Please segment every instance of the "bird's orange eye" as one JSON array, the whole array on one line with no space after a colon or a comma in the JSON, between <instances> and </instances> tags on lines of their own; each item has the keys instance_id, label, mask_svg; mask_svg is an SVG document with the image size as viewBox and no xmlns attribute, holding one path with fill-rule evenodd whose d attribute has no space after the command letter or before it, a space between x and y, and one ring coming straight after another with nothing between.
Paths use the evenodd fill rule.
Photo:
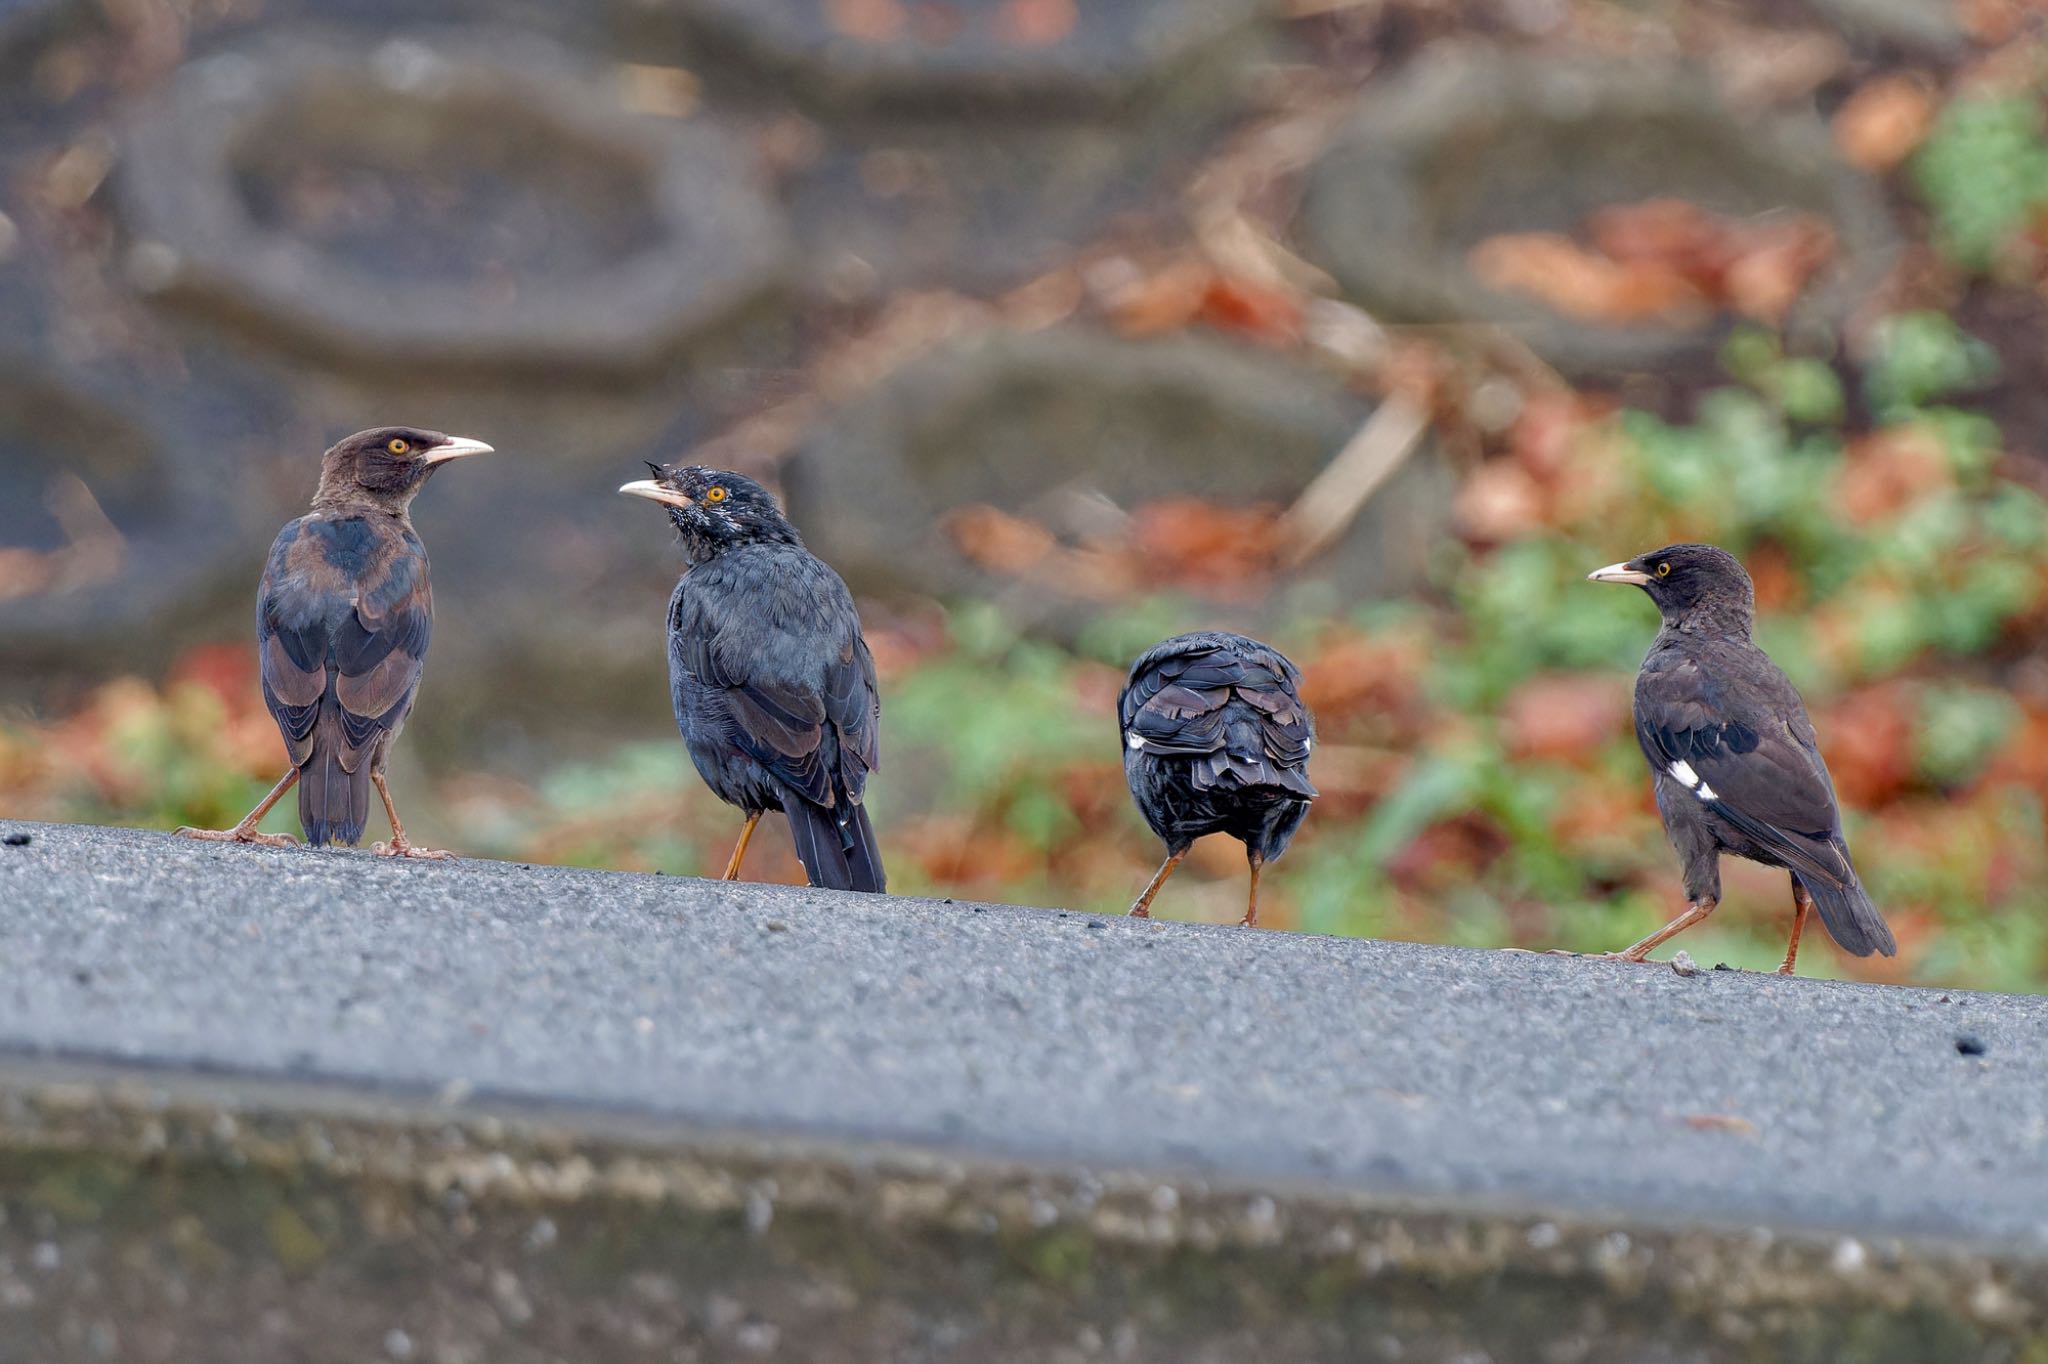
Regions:
<instances>
[{"instance_id":1,"label":"bird's orange eye","mask_svg":"<svg viewBox=\"0 0 2048 1364\"><path fill-rule=\"evenodd\" d=\"M403 438L394 437L387 442L387 450L394 455L404 455L411 449L410 443Z\"/></svg>"},{"instance_id":2,"label":"bird's orange eye","mask_svg":"<svg viewBox=\"0 0 2048 1364\"><path fill-rule=\"evenodd\" d=\"M1671 571L1671 566L1668 561L1659 564L1657 568L1657 574L1661 577L1668 577Z\"/></svg>"},{"instance_id":3,"label":"bird's orange eye","mask_svg":"<svg viewBox=\"0 0 2048 1364\"><path fill-rule=\"evenodd\" d=\"M728 495L728 490L722 486L712 486L704 495L705 501L712 503L722 502Z\"/></svg>"}]
</instances>

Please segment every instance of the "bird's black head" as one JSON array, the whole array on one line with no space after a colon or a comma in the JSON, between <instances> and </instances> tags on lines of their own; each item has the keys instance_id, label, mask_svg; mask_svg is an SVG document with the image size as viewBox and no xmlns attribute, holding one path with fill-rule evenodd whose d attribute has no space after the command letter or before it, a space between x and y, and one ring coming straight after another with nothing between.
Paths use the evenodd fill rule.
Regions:
<instances>
[{"instance_id":1,"label":"bird's black head","mask_svg":"<svg viewBox=\"0 0 2048 1364\"><path fill-rule=\"evenodd\" d=\"M1687 630L1721 630L1747 635L1754 619L1754 593L1750 577L1733 555L1717 547L1703 544L1676 544L1589 573L1589 580L1638 585L1655 601L1666 625Z\"/></svg>"},{"instance_id":2,"label":"bird's black head","mask_svg":"<svg viewBox=\"0 0 2048 1364\"><path fill-rule=\"evenodd\" d=\"M491 452L492 447L479 441L418 428L394 426L361 431L345 439L326 451L315 505L345 508L373 507L401 514L434 471L454 459Z\"/></svg>"},{"instance_id":3,"label":"bird's black head","mask_svg":"<svg viewBox=\"0 0 2048 1364\"><path fill-rule=\"evenodd\" d=\"M624 484L619 492L664 504L693 564L740 545L763 543L801 544L801 539L766 488L744 475L697 466L665 466L648 464L655 477Z\"/></svg>"}]
</instances>

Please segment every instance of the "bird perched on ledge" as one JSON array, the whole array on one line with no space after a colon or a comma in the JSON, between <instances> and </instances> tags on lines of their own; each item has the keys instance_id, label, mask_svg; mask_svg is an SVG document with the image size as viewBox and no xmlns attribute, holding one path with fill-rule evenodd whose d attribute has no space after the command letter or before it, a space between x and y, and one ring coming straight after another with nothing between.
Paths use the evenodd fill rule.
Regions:
<instances>
[{"instance_id":1,"label":"bird perched on ledge","mask_svg":"<svg viewBox=\"0 0 2048 1364\"><path fill-rule=\"evenodd\" d=\"M180 829L179 834L196 839L280 846L294 841L287 835L261 835L255 828L276 802L297 784L301 826L311 845L359 843L367 821L369 788L374 785L386 810L393 837L373 849L381 855L443 859L451 853L413 847L403 830L384 775L387 754L411 710L433 626L427 555L408 518L411 501L435 471L452 460L492 451L480 441L407 427L383 427L354 434L326 451L311 513L286 525L273 544L259 589L256 627L263 698L285 741L292 767L249 816L227 831Z\"/></svg>"},{"instance_id":2,"label":"bird perched on ledge","mask_svg":"<svg viewBox=\"0 0 2048 1364\"><path fill-rule=\"evenodd\" d=\"M1638 962L1660 944L1710 915L1720 899L1719 857L1723 852L1790 871L1795 918L1780 974L1792 974L1807 916L1815 907L1834 942L1852 955L1896 954L1895 939L1859 881L1843 834L1836 795L1805 706L1789 680L1751 640L1755 604L1751 579L1732 555L1711 545L1678 544L1594 571L1590 580L1637 585L1657 604L1663 622L1637 677L1634 705L1636 735L1652 772L1655 800L1682 865L1688 909L1659 930L1615 956Z\"/></svg>"},{"instance_id":3,"label":"bird perched on ledge","mask_svg":"<svg viewBox=\"0 0 2048 1364\"><path fill-rule=\"evenodd\" d=\"M655 477L626 484L618 491L666 506L689 564L669 600L668 637L672 700L678 726L696 768L715 794L747 815L723 878L736 881L751 836L766 810L783 811L810 885L880 894L886 889L884 868L863 799L868 774L879 767L879 699L874 666L851 595L837 573L809 552L768 491L743 475L695 466L650 466Z\"/></svg>"},{"instance_id":4,"label":"bird perched on ledge","mask_svg":"<svg viewBox=\"0 0 2048 1364\"><path fill-rule=\"evenodd\" d=\"M1152 900L1198 837L1219 831L1245 843L1251 879L1243 926L1256 926L1261 866L1283 854L1317 794L1305 775L1314 733L1312 716L1298 695L1299 673L1277 650L1241 635L1209 631L1174 636L1137 658L1118 702L1127 782L1141 814L1167 846L1167 858L1129 912L1147 918Z\"/></svg>"}]
</instances>

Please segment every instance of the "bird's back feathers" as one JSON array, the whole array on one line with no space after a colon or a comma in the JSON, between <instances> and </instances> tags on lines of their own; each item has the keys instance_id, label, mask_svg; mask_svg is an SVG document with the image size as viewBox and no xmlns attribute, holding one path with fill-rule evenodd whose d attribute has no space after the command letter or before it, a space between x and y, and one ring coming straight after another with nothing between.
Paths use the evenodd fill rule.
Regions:
<instances>
[{"instance_id":1,"label":"bird's back feathers","mask_svg":"<svg viewBox=\"0 0 2048 1364\"><path fill-rule=\"evenodd\" d=\"M359 843L367 821L371 769L406 718L419 682L431 633L432 605L426 554L407 523L386 514L317 512L286 525L273 546L258 595L259 668L265 701L301 774L298 791L301 825L311 845Z\"/></svg>"},{"instance_id":2,"label":"bird's back feathers","mask_svg":"<svg viewBox=\"0 0 2048 1364\"><path fill-rule=\"evenodd\" d=\"M1720 847L1789 869L1812 894L1829 932L1846 951L1894 953L1894 939L1861 887L1843 834L1835 792L1803 701L1785 675L1748 639L1693 636L1667 629L1653 647L1638 677L1634 709L1638 741L1659 782L1674 793L1665 805L1667 822L1705 820Z\"/></svg>"},{"instance_id":3,"label":"bird's back feathers","mask_svg":"<svg viewBox=\"0 0 2048 1364\"><path fill-rule=\"evenodd\" d=\"M692 567L679 583L670 603L669 630L672 694L679 726L699 771L722 798L745 809L784 809L801 859L813 884L880 892L886 884L872 828L862 804L868 774L879 767L879 694L873 660L860 631L858 612L841 579L799 544L762 543L736 547Z\"/></svg>"}]
</instances>

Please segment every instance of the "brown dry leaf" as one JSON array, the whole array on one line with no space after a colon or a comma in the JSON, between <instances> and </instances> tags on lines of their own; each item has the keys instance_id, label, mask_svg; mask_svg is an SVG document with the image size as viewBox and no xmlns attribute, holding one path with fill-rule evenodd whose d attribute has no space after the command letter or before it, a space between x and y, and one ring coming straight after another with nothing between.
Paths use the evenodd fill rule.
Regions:
<instances>
[{"instance_id":1,"label":"brown dry leaf","mask_svg":"<svg viewBox=\"0 0 2048 1364\"><path fill-rule=\"evenodd\" d=\"M1587 218L1587 232L1596 248L1618 262L1655 262L1675 267L1712 249L1720 231L1715 216L1691 202L1670 197L1604 207Z\"/></svg>"},{"instance_id":2,"label":"brown dry leaf","mask_svg":"<svg viewBox=\"0 0 2048 1364\"><path fill-rule=\"evenodd\" d=\"M1476 276L1495 289L1529 295L1568 315L1591 321L1616 324L1652 320L1681 324L1705 320L1698 292L1681 273L1657 261L1618 262L1554 233L1503 234L1481 242L1471 251L1470 264Z\"/></svg>"},{"instance_id":3,"label":"brown dry leaf","mask_svg":"<svg viewBox=\"0 0 2048 1364\"><path fill-rule=\"evenodd\" d=\"M1204 306L1215 274L1206 262L1192 256L1183 256L1119 289L1106 301L1110 317L1117 330L1128 336L1142 336L1178 329L1194 319Z\"/></svg>"},{"instance_id":4,"label":"brown dry leaf","mask_svg":"<svg viewBox=\"0 0 2048 1364\"><path fill-rule=\"evenodd\" d=\"M1040 565L1058 546L1052 532L1040 524L982 503L954 509L943 518L942 527L958 549L977 565L998 573L1021 577Z\"/></svg>"},{"instance_id":5,"label":"brown dry leaf","mask_svg":"<svg viewBox=\"0 0 2048 1364\"><path fill-rule=\"evenodd\" d=\"M1078 18L1075 0L1006 0L997 17L998 30L1006 41L1022 47L1041 47L1053 45L1070 36Z\"/></svg>"},{"instance_id":6,"label":"brown dry leaf","mask_svg":"<svg viewBox=\"0 0 2048 1364\"><path fill-rule=\"evenodd\" d=\"M1733 258L1725 273L1723 291L1727 305L1745 316L1773 325L1781 323L1815 272L1832 258L1836 245L1833 231L1825 224L1807 215L1732 228L1729 237Z\"/></svg>"},{"instance_id":7,"label":"brown dry leaf","mask_svg":"<svg viewBox=\"0 0 2048 1364\"><path fill-rule=\"evenodd\" d=\"M834 30L846 36L872 41L884 40L894 36L904 28L910 16L900 0L823 0L827 21Z\"/></svg>"},{"instance_id":8,"label":"brown dry leaf","mask_svg":"<svg viewBox=\"0 0 2048 1364\"><path fill-rule=\"evenodd\" d=\"M1834 141L1845 159L1857 168L1876 173L1887 171L1904 161L1926 137L1936 113L1934 98L1924 81L1914 75L1901 73L1877 77L1861 86L1837 111L1832 126Z\"/></svg>"},{"instance_id":9,"label":"brown dry leaf","mask_svg":"<svg viewBox=\"0 0 2048 1364\"><path fill-rule=\"evenodd\" d=\"M1627 730L1630 711L1626 680L1603 676L1545 675L1524 681L1504 700L1501 718L1501 739L1508 752L1517 758L1583 759L1597 752L1608 739Z\"/></svg>"},{"instance_id":10,"label":"brown dry leaf","mask_svg":"<svg viewBox=\"0 0 2048 1364\"><path fill-rule=\"evenodd\" d=\"M1531 476L1548 484L1563 471L1588 428L1606 416L1607 404L1567 388L1527 394L1506 439L1509 453Z\"/></svg>"},{"instance_id":11,"label":"brown dry leaf","mask_svg":"<svg viewBox=\"0 0 2048 1364\"><path fill-rule=\"evenodd\" d=\"M1867 525L1888 518L1952 482L1952 473L1938 437L1921 426L1897 426L1873 432L1849 442L1835 488L1835 501L1842 514L1853 523Z\"/></svg>"},{"instance_id":12,"label":"brown dry leaf","mask_svg":"<svg viewBox=\"0 0 2048 1364\"><path fill-rule=\"evenodd\" d=\"M1300 295L1292 291L1235 277L1218 274L1212 277L1200 303L1199 317L1213 327L1284 345L1293 345L1301 339L1304 311Z\"/></svg>"},{"instance_id":13,"label":"brown dry leaf","mask_svg":"<svg viewBox=\"0 0 2048 1364\"><path fill-rule=\"evenodd\" d=\"M1129 539L1148 578L1154 582L1188 584L1218 591L1256 585L1271 572L1281 545L1280 508L1272 504L1226 506L1194 498L1172 498L1139 505L1130 518Z\"/></svg>"},{"instance_id":14,"label":"brown dry leaf","mask_svg":"<svg viewBox=\"0 0 2048 1364\"><path fill-rule=\"evenodd\" d=\"M1422 672L1427 665L1427 644L1420 636L1406 633L1394 635L1341 635L1325 644L1302 665L1301 697L1325 723L1355 715L1371 715L1403 712L1414 706L1420 694ZM1328 748L1318 744L1317 762L1325 761Z\"/></svg>"},{"instance_id":15,"label":"brown dry leaf","mask_svg":"<svg viewBox=\"0 0 2048 1364\"><path fill-rule=\"evenodd\" d=\"M1524 466L1508 460L1492 460L1480 465L1462 484L1454 501L1454 517L1461 532L1472 541L1490 544L1501 543L1538 528L1544 523L1545 499L1542 489Z\"/></svg>"},{"instance_id":16,"label":"brown dry leaf","mask_svg":"<svg viewBox=\"0 0 2048 1364\"><path fill-rule=\"evenodd\" d=\"M1694 1113L1681 1115L1681 1121L1696 1130L1729 1132L1745 1136L1758 1136L1759 1130L1755 1123L1739 1115L1715 1113Z\"/></svg>"},{"instance_id":17,"label":"brown dry leaf","mask_svg":"<svg viewBox=\"0 0 2048 1364\"><path fill-rule=\"evenodd\" d=\"M1917 704L1909 686L1897 682L1859 689L1829 706L1817 717L1816 727L1837 791L1845 807L1872 808L1895 797L1910 786L1915 766L1914 741Z\"/></svg>"}]
</instances>

